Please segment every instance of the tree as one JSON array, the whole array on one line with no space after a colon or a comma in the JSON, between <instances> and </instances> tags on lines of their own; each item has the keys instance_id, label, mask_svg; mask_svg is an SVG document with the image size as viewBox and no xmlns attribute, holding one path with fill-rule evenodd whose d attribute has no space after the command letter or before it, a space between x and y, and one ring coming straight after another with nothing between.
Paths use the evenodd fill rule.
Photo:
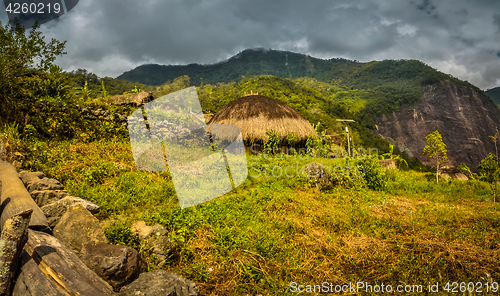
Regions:
<instances>
[{"instance_id":1,"label":"tree","mask_svg":"<svg viewBox=\"0 0 500 296\"><path fill-rule=\"evenodd\" d=\"M447 158L447 154L446 145L442 140L441 134L437 130L427 136L426 135L427 144L424 148L423 153L425 155L434 163L433 167L436 167L436 183L438 183L439 168L442 163L446 162Z\"/></svg>"},{"instance_id":2,"label":"tree","mask_svg":"<svg viewBox=\"0 0 500 296\"><path fill-rule=\"evenodd\" d=\"M49 70L54 61L57 56L64 54L65 42L60 42L54 39L47 43L39 30L39 25L37 24L32 28L29 34L25 34L25 30L16 19L16 21L7 23L4 27L0 21L0 103L16 99L26 94L23 90L26 79L25 74L28 69L45 71Z\"/></svg>"},{"instance_id":3,"label":"tree","mask_svg":"<svg viewBox=\"0 0 500 296\"><path fill-rule=\"evenodd\" d=\"M64 73L60 67L56 65L51 65L49 71L33 71L32 75L25 81L24 85L28 93L37 98L51 98L60 101L66 101L72 97L69 85L69 76L65 73Z\"/></svg>"},{"instance_id":4,"label":"tree","mask_svg":"<svg viewBox=\"0 0 500 296\"><path fill-rule=\"evenodd\" d=\"M484 181L489 183L491 188L493 192L493 200L495 203L496 195L496 187L498 182L500 178L500 170L496 156L492 153L490 153L479 163L478 168L481 173L480 180Z\"/></svg>"}]
</instances>

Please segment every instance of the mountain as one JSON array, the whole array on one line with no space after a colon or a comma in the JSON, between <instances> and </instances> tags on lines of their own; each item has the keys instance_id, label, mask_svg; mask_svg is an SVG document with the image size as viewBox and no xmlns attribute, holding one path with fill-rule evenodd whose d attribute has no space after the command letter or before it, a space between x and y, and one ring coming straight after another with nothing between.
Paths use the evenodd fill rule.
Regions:
<instances>
[{"instance_id":1,"label":"mountain","mask_svg":"<svg viewBox=\"0 0 500 296\"><path fill-rule=\"evenodd\" d=\"M485 91L485 93L498 107L500 104L500 87L495 87L497 88L488 89L490 90Z\"/></svg>"},{"instance_id":2,"label":"mountain","mask_svg":"<svg viewBox=\"0 0 500 296\"><path fill-rule=\"evenodd\" d=\"M475 168L480 161L490 152L495 153L495 146L489 137L495 134L500 126L500 113L493 103L484 93L463 85L458 85L449 81L445 81L423 87L424 94L423 99L413 106L406 105L400 107L398 111L383 116L377 119L377 132L384 138L397 145L401 150L406 152L411 156L415 156L424 164L431 165L430 161L423 155L422 151L426 144L425 136L437 130L442 134L443 142L447 145L448 155L447 166L456 167L462 162L477 172Z\"/></svg>"},{"instance_id":3,"label":"mountain","mask_svg":"<svg viewBox=\"0 0 500 296\"><path fill-rule=\"evenodd\" d=\"M389 142L398 146L396 153L405 152L425 164L432 165L422 152L426 144L425 136L436 130L440 132L449 152L448 166L455 167L462 162L477 172L476 165L490 152L495 152L494 144L489 138L500 125L500 111L486 94L474 85L438 71L417 60L387 60L364 63L342 59L325 60L290 52L258 49L244 51L223 62L211 65L164 66L154 65L144 65L123 74L117 78L148 84L160 84L158 95L172 92L171 85L197 85L202 108L206 111L216 112L227 103L247 93L255 92L281 100L290 105L305 116L312 123L320 123L342 135L342 127L334 119L349 118L357 121L351 125L352 136L356 143L366 148L378 148L380 153L387 152ZM162 84L173 80L173 84Z\"/></svg>"},{"instance_id":4,"label":"mountain","mask_svg":"<svg viewBox=\"0 0 500 296\"><path fill-rule=\"evenodd\" d=\"M151 85L159 85L183 75L188 75L191 80L191 84L197 86L202 83L213 84L224 82L239 81L243 75L247 77L257 75L272 75L284 78L311 77L318 78L330 69L332 65L339 63L351 63L355 62L344 59L335 59L326 60L310 57L306 55L284 51L257 49L247 49L228 59L215 64L207 65L194 64L186 65L161 65L153 64L143 65L122 74L116 78Z\"/></svg>"}]
</instances>

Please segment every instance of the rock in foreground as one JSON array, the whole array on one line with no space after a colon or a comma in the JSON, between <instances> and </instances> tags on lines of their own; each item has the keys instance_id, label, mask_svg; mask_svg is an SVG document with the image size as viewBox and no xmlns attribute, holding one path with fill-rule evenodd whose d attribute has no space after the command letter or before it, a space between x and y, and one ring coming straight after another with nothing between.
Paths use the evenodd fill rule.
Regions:
<instances>
[{"instance_id":1,"label":"rock in foreground","mask_svg":"<svg viewBox=\"0 0 500 296\"><path fill-rule=\"evenodd\" d=\"M155 264L160 265L165 263L169 254L171 245L168 236L168 231L164 227L159 224L152 226L147 226L144 221L138 221L132 225L131 230L132 232L141 243L144 244L145 248L151 250L152 254L156 259Z\"/></svg>"},{"instance_id":2,"label":"rock in foreground","mask_svg":"<svg viewBox=\"0 0 500 296\"><path fill-rule=\"evenodd\" d=\"M89 243L96 243L100 242L109 243L102 228L99 223L98 219L93 216L90 212L81 205L77 205L68 209L54 229L54 236L60 240L64 245L80 257L83 246Z\"/></svg>"},{"instance_id":3,"label":"rock in foreground","mask_svg":"<svg viewBox=\"0 0 500 296\"><path fill-rule=\"evenodd\" d=\"M57 201L42 207L41 208L42 211L47 218L50 227L55 227L60 221L62 216L66 213L68 209L75 206L80 205L87 209L90 213L95 214L99 212L99 206L98 206L91 202L77 197L71 196L67 196Z\"/></svg>"},{"instance_id":4,"label":"rock in foreground","mask_svg":"<svg viewBox=\"0 0 500 296\"><path fill-rule=\"evenodd\" d=\"M163 270L158 270L150 273L142 273L139 278L129 285L122 288L119 294L121 296L199 296L199 291L194 282L183 278L174 273L170 273Z\"/></svg>"},{"instance_id":5,"label":"rock in foreground","mask_svg":"<svg viewBox=\"0 0 500 296\"><path fill-rule=\"evenodd\" d=\"M143 272L147 271L147 267L144 261L139 256L137 251L127 246L112 245L104 243L93 243L89 244L86 244L82 250L82 260L85 264L88 267L113 287L117 293L120 289L120 288L134 281Z\"/></svg>"}]
</instances>

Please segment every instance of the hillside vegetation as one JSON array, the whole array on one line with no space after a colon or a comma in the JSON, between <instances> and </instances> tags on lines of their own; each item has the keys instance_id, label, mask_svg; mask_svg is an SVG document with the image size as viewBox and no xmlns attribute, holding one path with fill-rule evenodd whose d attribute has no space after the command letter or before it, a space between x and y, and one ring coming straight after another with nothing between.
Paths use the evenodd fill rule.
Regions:
<instances>
[{"instance_id":1,"label":"hillside vegetation","mask_svg":"<svg viewBox=\"0 0 500 296\"><path fill-rule=\"evenodd\" d=\"M465 83L446 74L437 71L419 61L413 60L388 60L380 62L361 63L356 61L334 58L328 60L320 59L301 54L285 51L258 49L247 49L228 59L212 65L203 65L197 64L168 66L152 64L140 66L119 76L117 78L150 85L160 85L173 80L178 77L185 75L191 77L191 84L197 86L203 83L208 84L225 83L239 80L243 77L259 75L271 75L283 78L292 78L307 77L314 78L320 81L331 83L339 83L349 87L362 88L369 88L380 87L387 83L392 85L395 81L404 80L397 86L402 86L408 83L412 85L436 83L444 79L451 79L459 83Z\"/></svg>"},{"instance_id":2,"label":"hillside vegetation","mask_svg":"<svg viewBox=\"0 0 500 296\"><path fill-rule=\"evenodd\" d=\"M213 200L180 210L170 172L139 171L134 163L127 126L99 119L92 121L80 113L82 107L130 115L136 108L109 105L105 97L110 94L141 89L154 90L157 97L197 84L189 76L171 77L172 82L149 86L97 77L83 70L68 74L53 64L53 56L61 54L64 46L55 41L48 45L39 39L37 44L51 52L48 56L40 55L48 65L34 66L29 59L16 66L16 56L24 56L27 52L13 45L26 43L24 31L0 27L0 86L10 86L0 89L0 132L9 154L20 151L26 153L25 169L44 172L47 176L61 181L70 194L89 200L100 206L98 217L111 243L128 245L137 249L145 259L151 255L132 237L131 224L142 219L149 225L160 224L168 229L173 248L166 266L148 265L149 270L163 269L177 273L196 282L203 295L293 295L293 284L311 286L325 282L340 285L359 282L397 286L424 286L412 292L426 291L428 283L439 283L440 292L454 293L452 282L475 283L471 293L497 294L500 275L500 204L491 201L498 177L498 162L492 153L482 165L486 168L480 176L470 174L473 180L461 181L442 178L436 185L435 173L406 168L402 161L398 169L384 171L376 157L317 158L314 150L302 155L247 155L249 176L237 189ZM443 79L456 80L417 61L389 61L365 63L341 60L322 61L310 58L301 64L302 55L288 55L289 73L287 77L248 72L248 77L225 81L200 81L197 91L204 111L213 112L245 93L256 92L278 99L292 106L318 127L317 122L339 133L343 130L336 122L335 118L351 118L357 121L352 124L355 147L377 147L392 151L383 157L392 157L399 153L373 134L375 116L421 99L421 85ZM330 173L330 186L320 191L303 172L303 167L310 162L320 162ZM251 51L260 54L280 54L275 52ZM291 176L283 173L288 168L294 171ZM250 58L243 54L233 60ZM465 293L461 285L457 291Z\"/></svg>"},{"instance_id":3,"label":"hillside vegetation","mask_svg":"<svg viewBox=\"0 0 500 296\"><path fill-rule=\"evenodd\" d=\"M320 161L325 167L342 166L346 160L330 160L309 158L279 157L262 158L248 157L251 175L238 189L211 201L181 211L169 172L144 172L136 169L128 140L99 140L87 143L73 141L50 142L44 160L31 169L44 171L48 176L62 180L71 194L90 200L102 207L98 216L111 242L138 248L129 229L134 221L143 220L150 225L159 223L169 229L174 250L166 266L149 266L150 270L161 268L178 273L196 282L204 295L240 295L245 293L268 295L295 295L289 291L293 282L303 285L320 284L325 281L343 285L352 282L392 285L424 285L438 282L442 288L449 282L496 282L500 277L499 261L500 225L499 204L484 202L492 196L488 185L480 181L463 181L449 180L436 184L434 174L411 171L397 171L383 172L384 186L376 190L370 188L365 179L346 179L333 188L322 192L308 185L307 179L300 172L303 166L310 161ZM276 174L276 168L297 167L299 173L292 178ZM147 250L141 250L142 256L148 256Z\"/></svg>"},{"instance_id":4,"label":"hillside vegetation","mask_svg":"<svg viewBox=\"0 0 500 296\"><path fill-rule=\"evenodd\" d=\"M486 91L485 92L486 95L491 98L491 99L498 107L500 104L500 87L495 87L497 88L493 88Z\"/></svg>"}]
</instances>

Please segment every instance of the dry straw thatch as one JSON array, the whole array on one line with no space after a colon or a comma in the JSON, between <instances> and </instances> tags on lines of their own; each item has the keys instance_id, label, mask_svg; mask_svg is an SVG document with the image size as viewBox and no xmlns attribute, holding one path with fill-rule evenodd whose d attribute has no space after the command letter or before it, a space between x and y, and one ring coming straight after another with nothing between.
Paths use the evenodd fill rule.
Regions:
<instances>
[{"instance_id":1,"label":"dry straw thatch","mask_svg":"<svg viewBox=\"0 0 500 296\"><path fill-rule=\"evenodd\" d=\"M298 112L281 101L260 95L248 95L230 102L217 112L210 121L209 124L229 124L237 126L241 131L243 139L247 144L252 144L258 142L265 142L268 138L266 131L272 129L278 134L282 141L285 141L288 135L293 132L297 135L299 142L307 139L308 135L315 134L315 130L308 121Z\"/></svg>"}]
</instances>

